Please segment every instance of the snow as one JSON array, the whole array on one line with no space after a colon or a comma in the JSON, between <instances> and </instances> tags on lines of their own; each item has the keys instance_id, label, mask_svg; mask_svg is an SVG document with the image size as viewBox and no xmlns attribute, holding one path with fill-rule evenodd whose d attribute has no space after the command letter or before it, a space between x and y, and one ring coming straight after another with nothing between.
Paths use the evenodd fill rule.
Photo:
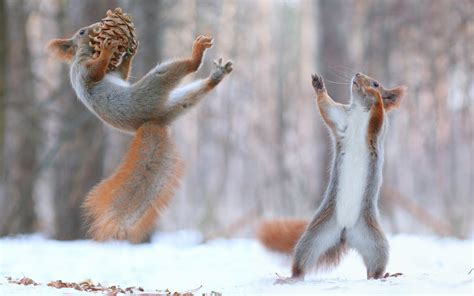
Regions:
<instances>
[{"instance_id":1,"label":"snow","mask_svg":"<svg viewBox=\"0 0 474 296\"><path fill-rule=\"evenodd\" d=\"M428 294L474 294L474 272L468 273L473 267L473 240L460 240L448 238L424 237L409 235L398 235L390 237L391 257L388 268L389 273L403 272L403 277L366 281L364 266L359 256L351 251L337 268L326 272L310 273L303 282L290 285L274 285L278 275L289 276L291 257L267 251L253 239L218 239L203 243L200 234L190 231L182 232L157 234L149 244L134 245L122 242L99 243L87 240L81 241L62 242L46 239L38 235L34 235L0 239L0 295L74 295L89 294L69 289L56 289L45 286L47 282L55 280L78 282L88 279L105 285L140 286L149 292L168 289L173 292L183 292L201 287L198 291L198 295L215 291L227 294L280 294L295 295L305 293L331 294L356 293L399 294L403 293ZM42 286L22 286L8 283L6 276L14 278L29 277Z\"/></svg>"}]
</instances>

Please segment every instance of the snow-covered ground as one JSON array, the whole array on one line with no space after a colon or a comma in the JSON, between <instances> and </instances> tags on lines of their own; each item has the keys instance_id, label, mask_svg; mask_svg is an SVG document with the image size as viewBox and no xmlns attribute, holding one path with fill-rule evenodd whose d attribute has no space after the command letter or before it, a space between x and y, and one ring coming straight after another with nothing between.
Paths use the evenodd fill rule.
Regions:
<instances>
[{"instance_id":1,"label":"snow-covered ground","mask_svg":"<svg viewBox=\"0 0 474 296\"><path fill-rule=\"evenodd\" d=\"M388 271L405 273L402 277L366 281L364 265L358 255L352 251L345 258L340 266L331 271L310 274L305 281L291 285L274 285L277 273L282 276L289 276L291 258L267 251L254 240L246 239L218 239L202 244L199 234L190 231L156 235L150 244L134 245L121 242L98 243L90 241L61 242L45 239L37 235L0 239L0 295L64 295L89 294L69 289L56 289L48 287L44 283L55 280L78 282L88 279L106 285L141 286L147 291L166 290L182 292L201 287L196 294L208 293L215 291L225 294L284 294L293 295L306 293L317 294L367 293L466 294L474 294L474 271L468 274L473 267L473 240L462 241L454 239L400 235L390 237L391 255ZM29 277L43 286L22 286L8 283L6 276L14 278Z\"/></svg>"}]
</instances>

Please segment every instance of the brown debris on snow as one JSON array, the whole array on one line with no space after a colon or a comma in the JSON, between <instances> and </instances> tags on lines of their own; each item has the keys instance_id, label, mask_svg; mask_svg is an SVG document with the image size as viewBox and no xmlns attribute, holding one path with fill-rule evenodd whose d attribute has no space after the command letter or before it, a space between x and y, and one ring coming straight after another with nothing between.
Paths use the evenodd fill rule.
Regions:
<instances>
[{"instance_id":1,"label":"brown debris on snow","mask_svg":"<svg viewBox=\"0 0 474 296\"><path fill-rule=\"evenodd\" d=\"M53 287L58 289L65 288L72 288L79 291L94 292L105 292L109 295L116 295L120 293L127 294L136 294L144 291L144 289L140 287L136 287L132 286L133 287L122 288L119 286L114 285L109 287L103 286L100 283L96 284L89 280L83 281L79 283L69 282L64 282L60 280L48 282L47 286Z\"/></svg>"},{"instance_id":2,"label":"brown debris on snow","mask_svg":"<svg viewBox=\"0 0 474 296\"><path fill-rule=\"evenodd\" d=\"M13 283L15 284L28 286L29 285L35 285L33 286L39 285L39 284L35 282L31 279L26 277L24 277L20 279L13 279L10 277L6 277L9 283Z\"/></svg>"},{"instance_id":3,"label":"brown debris on snow","mask_svg":"<svg viewBox=\"0 0 474 296\"><path fill-rule=\"evenodd\" d=\"M168 289L154 292L147 292L141 287L136 287L134 286L123 288L117 285L107 287L100 284L101 283L95 284L90 280L86 280L78 283L72 282L64 282L60 280L48 282L47 286L58 289L71 288L79 291L90 292L101 292L108 296L115 296L119 294L123 294L147 296L194 296L202 287L202 285L197 288L183 292L172 292ZM32 285L37 286L42 284L34 282L32 279L25 277L18 279L13 279L10 277L6 277L9 283L21 285ZM201 295L218 296L222 296L222 293L212 291L209 293L201 293Z\"/></svg>"}]
</instances>

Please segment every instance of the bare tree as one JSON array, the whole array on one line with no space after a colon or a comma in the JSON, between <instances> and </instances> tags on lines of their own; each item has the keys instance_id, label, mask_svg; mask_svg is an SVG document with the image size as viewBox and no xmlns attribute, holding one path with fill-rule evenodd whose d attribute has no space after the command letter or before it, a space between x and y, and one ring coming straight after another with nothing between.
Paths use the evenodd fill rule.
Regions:
<instances>
[{"instance_id":1,"label":"bare tree","mask_svg":"<svg viewBox=\"0 0 474 296\"><path fill-rule=\"evenodd\" d=\"M102 123L96 118L76 99L69 82L67 68L64 66L61 78L61 86L64 96L57 100L61 111L57 116L57 127L59 131L58 145L59 149L54 160L52 183L54 187L53 193L54 205L54 238L64 240L83 238L85 234L85 227L81 211L81 205L87 192L103 177L103 163L105 142ZM113 9L117 3L110 1L100 1L88 0L84 1L59 2L61 6L58 24L60 28L64 28L61 34L65 36L73 34L79 28L98 21L104 16L107 9Z\"/></svg>"},{"instance_id":2,"label":"bare tree","mask_svg":"<svg viewBox=\"0 0 474 296\"><path fill-rule=\"evenodd\" d=\"M7 44L8 40L7 34L8 30L7 13L6 1L0 1L0 44L3 44L4 46L0 46L0 175L0 185L4 182L4 155L5 123L6 96L7 66L8 50L8 46L5 46Z\"/></svg>"},{"instance_id":3,"label":"bare tree","mask_svg":"<svg viewBox=\"0 0 474 296\"><path fill-rule=\"evenodd\" d=\"M332 80L340 81L341 77L335 76L336 73L345 69L352 64L351 57L351 53L349 49L350 31L351 33L352 16L351 1L343 0L322 0L317 2L316 6L318 16L316 24L319 30L317 31L318 47L318 70L322 76ZM348 94L347 90L336 84L327 83L327 88L332 97L342 103L347 102Z\"/></svg>"},{"instance_id":4,"label":"bare tree","mask_svg":"<svg viewBox=\"0 0 474 296\"><path fill-rule=\"evenodd\" d=\"M29 12L24 1L11 1L8 6L8 27L11 38L5 43L16 50L9 51L9 72L7 82L7 101L6 128L5 138L9 138L5 153L5 182L5 194L0 196L0 235L34 232L35 228L35 214L32 194L36 176L35 169L37 158L37 148L39 144L40 132L37 128L38 119L35 112L35 96L32 83L33 77L31 70L31 57L26 25Z\"/></svg>"}]
</instances>

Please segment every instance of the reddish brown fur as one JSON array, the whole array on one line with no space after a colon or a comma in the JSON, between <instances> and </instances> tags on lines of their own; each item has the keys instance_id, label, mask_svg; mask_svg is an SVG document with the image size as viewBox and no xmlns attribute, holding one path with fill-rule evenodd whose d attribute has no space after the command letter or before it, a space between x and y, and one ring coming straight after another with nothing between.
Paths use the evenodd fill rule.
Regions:
<instances>
[{"instance_id":1,"label":"reddish brown fur","mask_svg":"<svg viewBox=\"0 0 474 296\"><path fill-rule=\"evenodd\" d=\"M212 37L203 36L202 37L198 37L204 42L196 42L193 44L192 53L189 65L190 69L188 69L192 72L196 71L199 67L201 63L204 53L206 49L211 47L212 45Z\"/></svg>"},{"instance_id":2,"label":"reddish brown fur","mask_svg":"<svg viewBox=\"0 0 474 296\"><path fill-rule=\"evenodd\" d=\"M371 95L375 97L375 102L371 108L370 113L370 117L368 127L368 131L367 138L369 145L369 149L376 151L374 146L376 142L376 138L383 126L384 118L385 115L384 106L380 92L374 89L369 87L370 88L366 88L366 92Z\"/></svg>"},{"instance_id":3,"label":"reddish brown fur","mask_svg":"<svg viewBox=\"0 0 474 296\"><path fill-rule=\"evenodd\" d=\"M162 147L168 147L172 145L168 136L167 128L152 124L147 123L138 129L129 149L118 169L114 174L96 186L89 194L83 206L87 216L91 220L90 233L95 240L103 241L110 239L126 239L133 242L139 242L150 232L160 211L166 207L173 194L174 189L177 187L178 181L183 171L183 167L180 161L176 162L173 169L173 173L168 178L167 183L155 198L152 203L133 225L124 225L124 221L128 215L138 208L140 204L144 200L127 200L125 205L117 204L117 200L114 191L121 187L132 178L132 173L138 173L142 174L144 172L137 172L137 163L145 160L141 159L143 150L152 148L143 143L143 133L155 133L156 137L164 141ZM163 157L166 151L158 150L156 158Z\"/></svg>"},{"instance_id":4,"label":"reddish brown fur","mask_svg":"<svg viewBox=\"0 0 474 296\"><path fill-rule=\"evenodd\" d=\"M257 238L264 246L270 250L289 254L293 252L294 247L304 232L308 222L301 219L277 219L279 220L265 221L260 225L257 234Z\"/></svg>"},{"instance_id":5,"label":"reddish brown fur","mask_svg":"<svg viewBox=\"0 0 474 296\"><path fill-rule=\"evenodd\" d=\"M100 56L96 59L88 59L85 65L88 70L87 74L88 82L94 83L99 81L103 79L107 72L108 67L110 60L113 55L113 51L109 48L105 47L101 49Z\"/></svg>"}]
</instances>

